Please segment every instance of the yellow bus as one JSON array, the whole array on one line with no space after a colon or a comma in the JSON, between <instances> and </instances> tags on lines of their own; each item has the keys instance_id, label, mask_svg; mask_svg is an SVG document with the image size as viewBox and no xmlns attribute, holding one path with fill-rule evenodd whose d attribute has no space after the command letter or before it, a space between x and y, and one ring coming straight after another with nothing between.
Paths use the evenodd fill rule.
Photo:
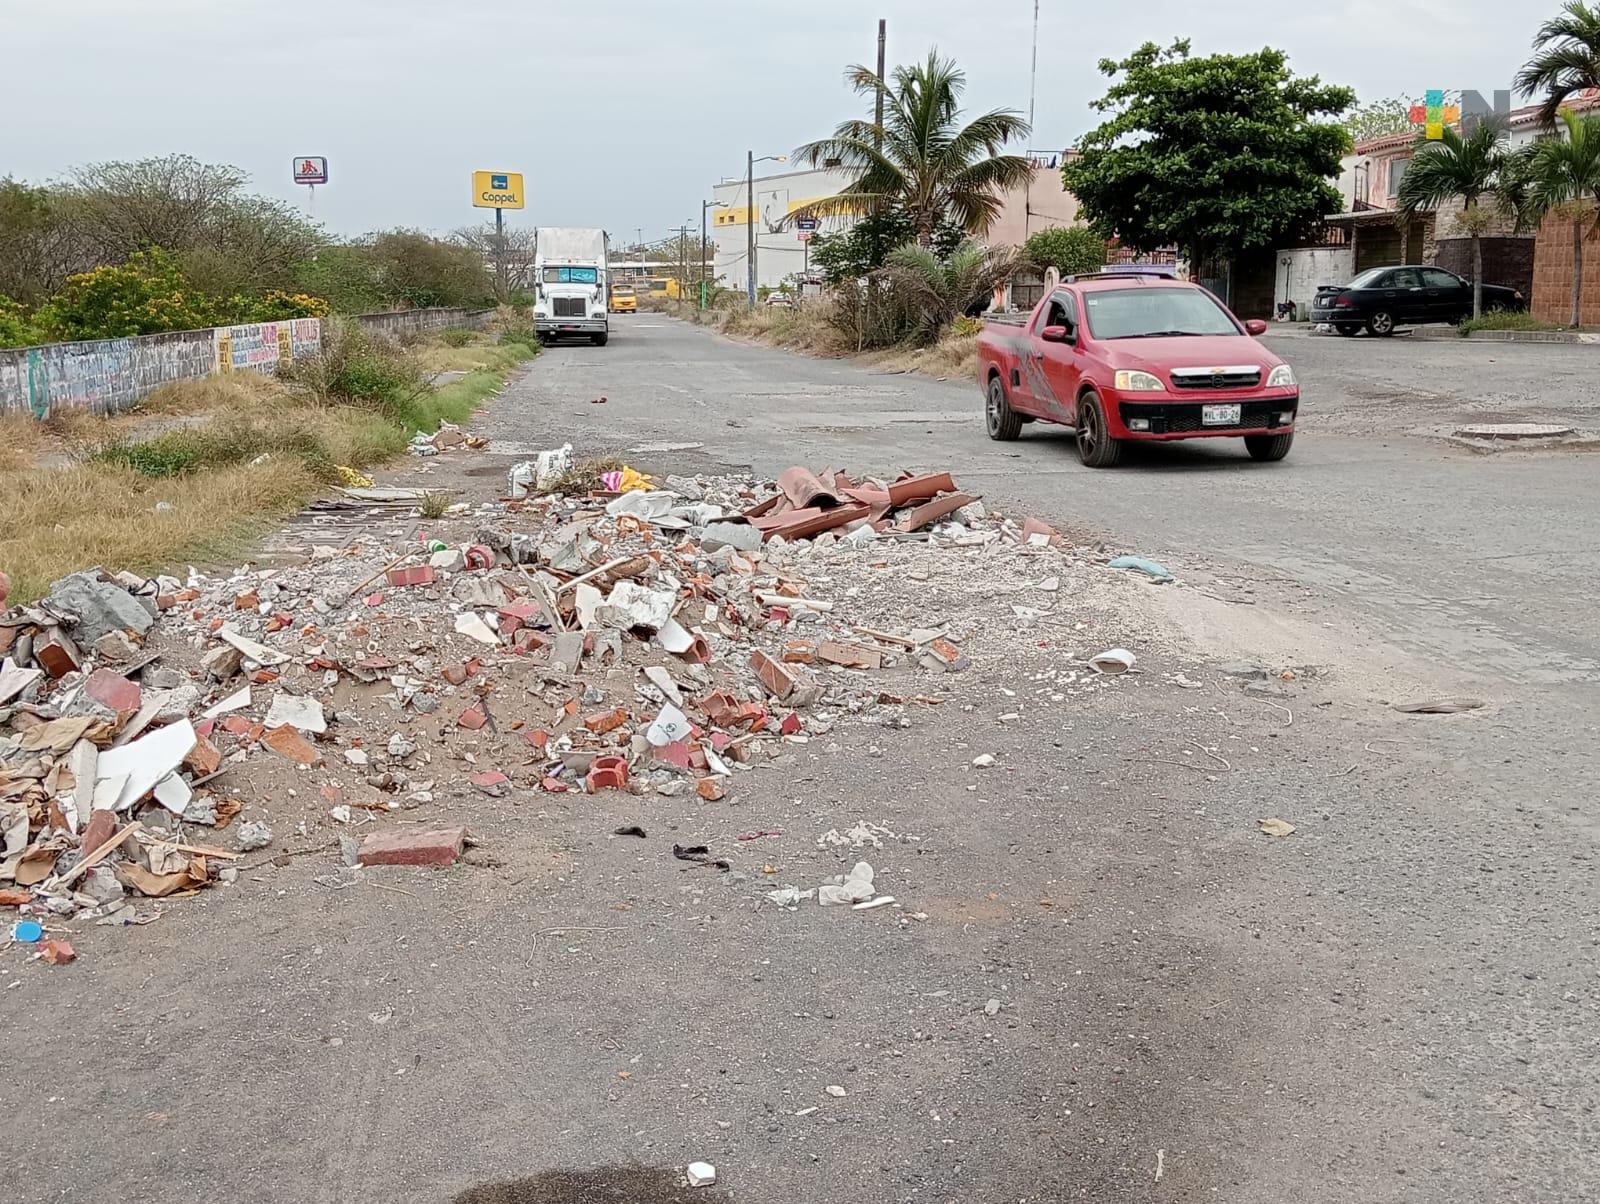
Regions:
<instances>
[{"instance_id":1,"label":"yellow bus","mask_svg":"<svg viewBox=\"0 0 1600 1204\"><path fill-rule=\"evenodd\" d=\"M610 290L610 313L632 313L637 312L637 296L635 288L630 284L614 284Z\"/></svg>"}]
</instances>

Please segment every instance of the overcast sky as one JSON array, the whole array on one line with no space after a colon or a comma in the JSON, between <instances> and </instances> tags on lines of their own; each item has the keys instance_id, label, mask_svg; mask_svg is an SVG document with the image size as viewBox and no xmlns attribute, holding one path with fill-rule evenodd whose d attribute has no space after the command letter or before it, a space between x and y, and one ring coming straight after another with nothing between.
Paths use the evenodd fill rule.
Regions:
<instances>
[{"instance_id":1,"label":"overcast sky","mask_svg":"<svg viewBox=\"0 0 1600 1204\"><path fill-rule=\"evenodd\" d=\"M473 168L523 171L529 207L509 219L525 224L602 225L631 242L636 226L652 239L685 220L695 225L714 181L743 173L745 152L786 153L860 110L843 81L844 67L875 54L876 16L887 17L890 64L923 56L932 44L958 60L968 76L968 109L1028 108L1031 0L585 0L0 0L0 173L39 182L85 162L181 152L246 169L256 190L304 204L306 192L288 179L292 157L324 154L333 180L316 194L317 217L341 234L402 225L444 231L489 215L469 208ZM1195 54L1282 47L1296 70L1353 85L1362 99L1441 88L1506 88L1538 23L1558 9L1556 0L1520 5L1470 0L1435 9L1368 0L1279 4L1181 0L1041 0L1035 149L1060 149L1093 123L1089 102L1103 90L1097 60L1121 56L1143 41L1191 37Z\"/></svg>"}]
</instances>

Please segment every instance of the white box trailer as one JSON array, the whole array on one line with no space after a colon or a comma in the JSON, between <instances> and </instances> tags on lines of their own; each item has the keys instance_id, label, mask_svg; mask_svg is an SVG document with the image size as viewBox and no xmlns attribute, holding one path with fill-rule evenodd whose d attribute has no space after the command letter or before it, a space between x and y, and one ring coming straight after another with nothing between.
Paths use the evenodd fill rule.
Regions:
<instances>
[{"instance_id":1,"label":"white box trailer","mask_svg":"<svg viewBox=\"0 0 1600 1204\"><path fill-rule=\"evenodd\" d=\"M587 337L597 345L605 345L608 339L608 236L603 229L540 227L535 232L534 285L534 327L540 338Z\"/></svg>"}]
</instances>

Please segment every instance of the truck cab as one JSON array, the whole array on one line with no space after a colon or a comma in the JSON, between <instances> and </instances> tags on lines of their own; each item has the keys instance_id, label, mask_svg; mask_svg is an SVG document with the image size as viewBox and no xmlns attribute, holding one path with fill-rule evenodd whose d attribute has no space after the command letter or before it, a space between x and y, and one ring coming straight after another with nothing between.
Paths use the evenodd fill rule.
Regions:
<instances>
[{"instance_id":1,"label":"truck cab","mask_svg":"<svg viewBox=\"0 0 1600 1204\"><path fill-rule=\"evenodd\" d=\"M608 307L608 239L603 229L539 228L535 234L534 323L537 335L547 341L562 337L586 337L596 345L605 346L609 336Z\"/></svg>"}]
</instances>

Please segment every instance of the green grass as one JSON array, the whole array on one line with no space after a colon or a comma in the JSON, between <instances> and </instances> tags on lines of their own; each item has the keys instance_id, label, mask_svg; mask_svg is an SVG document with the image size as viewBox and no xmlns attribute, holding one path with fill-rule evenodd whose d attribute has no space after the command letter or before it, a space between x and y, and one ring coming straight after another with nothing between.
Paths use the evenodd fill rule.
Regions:
<instances>
[{"instance_id":1,"label":"green grass","mask_svg":"<svg viewBox=\"0 0 1600 1204\"><path fill-rule=\"evenodd\" d=\"M1512 331L1557 331L1560 327L1540 320L1525 312L1497 311L1485 314L1481 318L1464 320L1457 329L1464 338L1475 331L1505 330Z\"/></svg>"}]
</instances>

